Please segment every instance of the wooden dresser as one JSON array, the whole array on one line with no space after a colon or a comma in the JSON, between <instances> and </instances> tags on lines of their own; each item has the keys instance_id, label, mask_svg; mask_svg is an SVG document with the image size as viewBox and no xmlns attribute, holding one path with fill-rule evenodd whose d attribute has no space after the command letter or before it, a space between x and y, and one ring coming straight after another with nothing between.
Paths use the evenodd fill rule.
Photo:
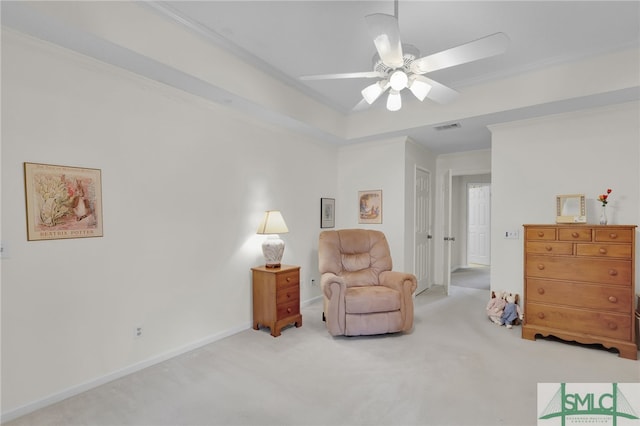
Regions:
<instances>
[{"instance_id":1,"label":"wooden dresser","mask_svg":"<svg viewBox=\"0 0 640 426\"><path fill-rule=\"evenodd\" d=\"M253 288L253 329L258 330L260 324L271 328L271 335L275 337L280 336L282 327L295 322L296 327L302 326L302 319L300 308L299 266L283 265L279 268L267 268L263 266L252 268Z\"/></svg>"},{"instance_id":2,"label":"wooden dresser","mask_svg":"<svg viewBox=\"0 0 640 426\"><path fill-rule=\"evenodd\" d=\"M637 359L637 352L634 315L635 270L635 225L611 225L554 224L550 225L524 225L525 234L524 267L524 311L525 319L522 329L522 338L534 340L537 333L543 336L552 335L561 339L586 344L600 344L608 348L616 348L623 358Z\"/></svg>"}]
</instances>

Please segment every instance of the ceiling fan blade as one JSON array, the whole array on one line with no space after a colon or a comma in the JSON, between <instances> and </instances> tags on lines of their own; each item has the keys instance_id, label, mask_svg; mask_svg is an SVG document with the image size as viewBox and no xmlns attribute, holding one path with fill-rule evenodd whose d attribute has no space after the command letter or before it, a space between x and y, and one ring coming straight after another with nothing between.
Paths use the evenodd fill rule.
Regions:
<instances>
[{"instance_id":1,"label":"ceiling fan blade","mask_svg":"<svg viewBox=\"0 0 640 426\"><path fill-rule=\"evenodd\" d=\"M411 71L417 74L423 74L494 56L505 52L510 41L508 37L505 33L499 32L459 46L417 59L411 65Z\"/></svg>"},{"instance_id":2,"label":"ceiling fan blade","mask_svg":"<svg viewBox=\"0 0 640 426\"><path fill-rule=\"evenodd\" d=\"M386 65L392 68L398 68L404 66L402 47L400 37L400 32L397 17L390 15L377 13L377 14L366 15L365 19L368 27L369 33L373 40L378 53L382 62Z\"/></svg>"},{"instance_id":3,"label":"ceiling fan blade","mask_svg":"<svg viewBox=\"0 0 640 426\"><path fill-rule=\"evenodd\" d=\"M363 111L369 108L370 106L370 104L363 98L361 101L352 108L351 112L356 112Z\"/></svg>"},{"instance_id":4,"label":"ceiling fan blade","mask_svg":"<svg viewBox=\"0 0 640 426\"><path fill-rule=\"evenodd\" d=\"M436 102L441 104L445 104L450 102L456 99L461 94L455 90L441 84L433 80L423 76L422 75L421 80L430 85L431 87L426 96L428 98Z\"/></svg>"},{"instance_id":5,"label":"ceiling fan blade","mask_svg":"<svg viewBox=\"0 0 640 426\"><path fill-rule=\"evenodd\" d=\"M384 74L376 71L369 72L342 73L333 74L311 75L304 76L298 77L302 80L316 80L339 79L364 78L380 78L384 77Z\"/></svg>"}]
</instances>

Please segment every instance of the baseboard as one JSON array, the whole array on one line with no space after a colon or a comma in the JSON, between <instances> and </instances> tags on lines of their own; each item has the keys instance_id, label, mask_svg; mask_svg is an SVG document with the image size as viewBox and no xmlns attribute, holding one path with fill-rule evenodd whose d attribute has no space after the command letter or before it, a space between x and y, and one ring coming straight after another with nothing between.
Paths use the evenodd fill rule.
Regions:
<instances>
[{"instance_id":1,"label":"baseboard","mask_svg":"<svg viewBox=\"0 0 640 426\"><path fill-rule=\"evenodd\" d=\"M247 324L229 329L219 333L211 335L170 351L158 355L105 375L55 393L6 412L0 413L0 424L7 422L79 394L128 375L175 357L194 350L206 345L246 330L252 328L252 322ZM322 295L301 302L301 308L308 306L322 299Z\"/></svg>"},{"instance_id":2,"label":"baseboard","mask_svg":"<svg viewBox=\"0 0 640 426\"><path fill-rule=\"evenodd\" d=\"M27 404L0 414L0 425L12 420L79 394L128 375L196 349L222 339L243 331L252 327L251 322L247 324L226 330L220 333L214 334L169 351L128 366L124 368L75 386L68 388Z\"/></svg>"}]
</instances>

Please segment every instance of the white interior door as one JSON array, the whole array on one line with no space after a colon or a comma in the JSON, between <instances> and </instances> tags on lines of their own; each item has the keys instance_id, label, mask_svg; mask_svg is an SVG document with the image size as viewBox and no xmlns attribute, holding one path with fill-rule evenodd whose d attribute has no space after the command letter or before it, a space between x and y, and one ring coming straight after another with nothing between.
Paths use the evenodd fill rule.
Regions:
<instances>
[{"instance_id":1,"label":"white interior door","mask_svg":"<svg viewBox=\"0 0 640 426\"><path fill-rule=\"evenodd\" d=\"M417 168L415 178L415 245L414 274L417 279L417 294L429 288L429 276L432 270L431 266L432 262L431 249L432 242L431 227L431 204L430 181L430 172Z\"/></svg>"},{"instance_id":2,"label":"white interior door","mask_svg":"<svg viewBox=\"0 0 640 426\"><path fill-rule=\"evenodd\" d=\"M468 234L467 255L468 263L472 263L484 265L490 265L490 217L491 195L491 187L489 183L482 183L478 184L469 184L467 189L468 197Z\"/></svg>"},{"instance_id":3,"label":"white interior door","mask_svg":"<svg viewBox=\"0 0 640 426\"><path fill-rule=\"evenodd\" d=\"M450 294L451 272L451 256L452 258L451 246L455 239L452 235L452 172L450 168L444 175L444 196L443 200L444 208L444 259L444 278L443 283L445 292L448 296Z\"/></svg>"}]
</instances>

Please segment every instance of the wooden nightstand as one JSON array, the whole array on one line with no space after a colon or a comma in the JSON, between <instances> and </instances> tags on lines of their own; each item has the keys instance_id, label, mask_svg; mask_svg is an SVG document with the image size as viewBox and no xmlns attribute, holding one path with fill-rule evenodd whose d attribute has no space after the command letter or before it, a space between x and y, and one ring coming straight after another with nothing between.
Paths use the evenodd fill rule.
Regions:
<instances>
[{"instance_id":1,"label":"wooden nightstand","mask_svg":"<svg viewBox=\"0 0 640 426\"><path fill-rule=\"evenodd\" d=\"M260 324L271 328L271 335L275 337L280 336L282 326L294 323L296 327L302 327L302 318L300 310L299 266L283 265L279 268L267 268L263 266L252 268L253 282L253 329L258 330Z\"/></svg>"}]
</instances>

